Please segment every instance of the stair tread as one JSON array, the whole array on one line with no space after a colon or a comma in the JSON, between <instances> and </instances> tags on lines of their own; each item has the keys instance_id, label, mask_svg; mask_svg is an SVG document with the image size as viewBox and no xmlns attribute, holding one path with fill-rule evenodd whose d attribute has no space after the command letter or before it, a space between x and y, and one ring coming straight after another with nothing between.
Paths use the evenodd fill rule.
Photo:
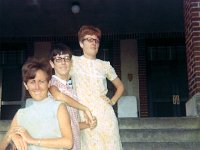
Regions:
<instances>
[{"instance_id":1,"label":"stair tread","mask_svg":"<svg viewBox=\"0 0 200 150\"><path fill-rule=\"evenodd\" d=\"M167 129L165 128L173 129L171 128L178 129L187 129L185 128L192 129L199 129L200 127L200 118L198 117L179 117L181 118L176 117L166 118L168 117L165 117L161 118L119 118L118 120L119 124L119 128L122 129L159 129Z\"/></svg>"},{"instance_id":2,"label":"stair tread","mask_svg":"<svg viewBox=\"0 0 200 150\"><path fill-rule=\"evenodd\" d=\"M158 145L162 147L164 144L164 148L166 144L167 143L171 145L171 147L175 147L177 146L177 144L179 148L182 142L182 145L186 145L187 142L191 146L194 146L199 145L200 147L200 118L196 117L192 117L186 118L188 117L174 118L176 117L172 118L121 118L120 117L119 122L121 141L124 143L129 143L129 142L133 144L136 143L141 146L143 144L138 144L141 143L148 143L146 147L149 147L148 144Z\"/></svg>"},{"instance_id":3,"label":"stair tread","mask_svg":"<svg viewBox=\"0 0 200 150\"><path fill-rule=\"evenodd\" d=\"M200 146L200 142L123 142L122 145L124 150L198 150Z\"/></svg>"}]
</instances>

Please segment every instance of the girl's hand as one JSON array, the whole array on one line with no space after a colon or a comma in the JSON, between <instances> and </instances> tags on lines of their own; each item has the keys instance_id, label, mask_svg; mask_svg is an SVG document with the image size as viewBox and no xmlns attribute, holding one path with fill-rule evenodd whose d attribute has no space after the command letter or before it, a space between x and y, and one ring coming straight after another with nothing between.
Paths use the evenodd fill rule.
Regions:
<instances>
[{"instance_id":1,"label":"girl's hand","mask_svg":"<svg viewBox=\"0 0 200 150\"><path fill-rule=\"evenodd\" d=\"M93 122L93 117L91 111L88 109L84 111L85 122L88 124L89 122L89 124Z\"/></svg>"},{"instance_id":2,"label":"girl's hand","mask_svg":"<svg viewBox=\"0 0 200 150\"><path fill-rule=\"evenodd\" d=\"M97 121L96 117L93 116L93 121L90 125L89 123L90 127L90 129L94 129L97 125Z\"/></svg>"},{"instance_id":3,"label":"girl's hand","mask_svg":"<svg viewBox=\"0 0 200 150\"><path fill-rule=\"evenodd\" d=\"M105 95L104 95L100 97L102 98L102 99L106 101L106 102L112 106L116 103L112 102L112 100Z\"/></svg>"}]
</instances>

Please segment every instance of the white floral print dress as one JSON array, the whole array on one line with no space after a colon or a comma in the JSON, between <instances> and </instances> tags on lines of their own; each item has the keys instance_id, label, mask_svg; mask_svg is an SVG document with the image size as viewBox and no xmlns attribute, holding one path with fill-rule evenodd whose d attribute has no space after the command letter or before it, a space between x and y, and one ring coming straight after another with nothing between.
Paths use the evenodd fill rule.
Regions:
<instances>
[{"instance_id":1,"label":"white floral print dress","mask_svg":"<svg viewBox=\"0 0 200 150\"><path fill-rule=\"evenodd\" d=\"M117 76L114 69L109 62L104 61L97 59L92 60L88 59L83 56L73 56L72 61L71 76L73 87L77 94L81 103L87 106L91 110L93 115L97 118L97 127L93 129L86 129L81 131L81 149L84 150L122 150L122 146L119 134L118 122L113 109L111 105L110 105L104 100L100 97L106 95L108 91L107 86L106 78L111 81L115 79ZM80 111L80 116L83 122L84 116Z\"/></svg>"}]
</instances>

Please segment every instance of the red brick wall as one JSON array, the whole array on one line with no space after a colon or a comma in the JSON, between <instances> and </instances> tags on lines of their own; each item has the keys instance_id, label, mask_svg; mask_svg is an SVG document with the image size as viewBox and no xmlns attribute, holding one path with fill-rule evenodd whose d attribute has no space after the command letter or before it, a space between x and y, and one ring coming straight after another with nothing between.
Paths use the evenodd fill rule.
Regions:
<instances>
[{"instance_id":1,"label":"red brick wall","mask_svg":"<svg viewBox=\"0 0 200 150\"><path fill-rule=\"evenodd\" d=\"M148 117L149 115L148 105L147 90L147 68L145 45L145 41L140 39L139 41L138 39L138 61L139 69L138 67L139 71L138 69L139 77L139 90L140 106L140 117Z\"/></svg>"},{"instance_id":2,"label":"red brick wall","mask_svg":"<svg viewBox=\"0 0 200 150\"><path fill-rule=\"evenodd\" d=\"M200 91L200 0L184 0L184 10L185 30L186 48L188 76L189 95L189 99L190 98L197 93L199 93Z\"/></svg>"}]
</instances>

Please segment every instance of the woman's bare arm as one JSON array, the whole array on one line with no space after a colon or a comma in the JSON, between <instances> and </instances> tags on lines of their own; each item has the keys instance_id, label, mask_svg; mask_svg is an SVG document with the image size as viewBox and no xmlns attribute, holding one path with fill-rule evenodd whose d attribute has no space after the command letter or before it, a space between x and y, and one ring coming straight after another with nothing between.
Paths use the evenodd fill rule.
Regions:
<instances>
[{"instance_id":1,"label":"woman's bare arm","mask_svg":"<svg viewBox=\"0 0 200 150\"><path fill-rule=\"evenodd\" d=\"M122 95L124 91L124 86L120 79L117 77L117 78L112 81L112 82L116 89L116 91L114 95L111 99L111 103L112 105L116 104L116 103Z\"/></svg>"},{"instance_id":2,"label":"woman's bare arm","mask_svg":"<svg viewBox=\"0 0 200 150\"><path fill-rule=\"evenodd\" d=\"M91 113L89 109L88 108L72 98L60 92L58 88L55 86L51 86L49 89L49 90L53 97L57 100L63 101L64 102L68 104L66 105L68 105L75 108L79 110L81 110L85 113L86 119L85 117L87 123L88 122L92 122L92 120L93 118Z\"/></svg>"}]
</instances>

